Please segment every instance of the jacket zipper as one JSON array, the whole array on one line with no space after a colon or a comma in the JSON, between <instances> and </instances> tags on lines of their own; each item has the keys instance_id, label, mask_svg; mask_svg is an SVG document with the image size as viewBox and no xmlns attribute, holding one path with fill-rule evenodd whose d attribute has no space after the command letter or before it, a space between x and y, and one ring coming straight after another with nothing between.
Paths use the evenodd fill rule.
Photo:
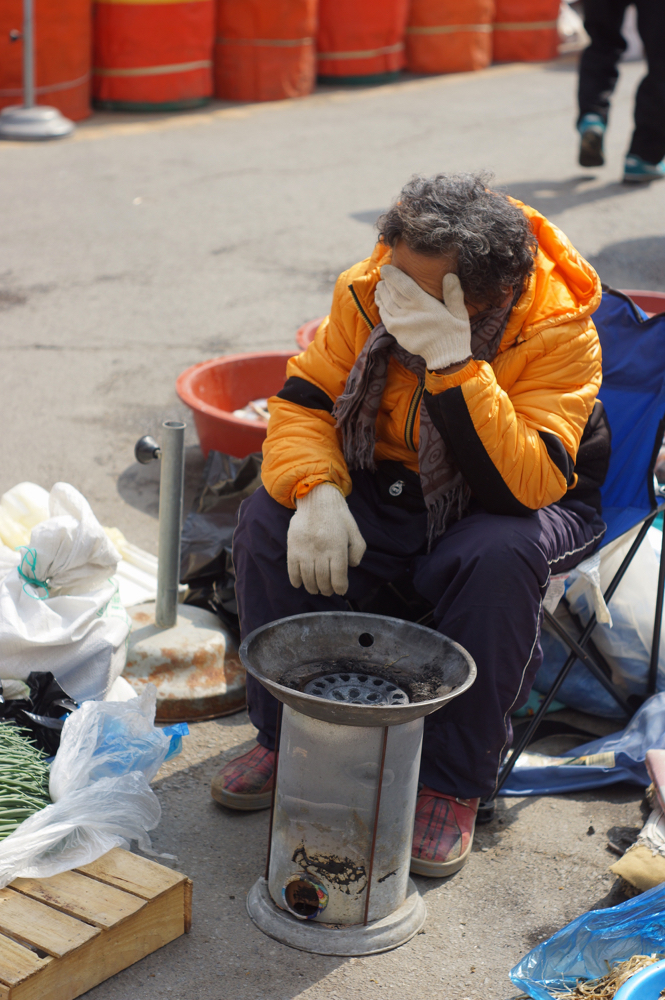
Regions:
<instances>
[{"instance_id":1,"label":"jacket zipper","mask_svg":"<svg viewBox=\"0 0 665 1000\"><path fill-rule=\"evenodd\" d=\"M425 384L425 379L419 378L418 383L411 400L407 414L405 430L405 441L408 448L412 451L417 450L414 440L414 428L416 416L419 410L420 403L424 392Z\"/></svg>"},{"instance_id":2,"label":"jacket zipper","mask_svg":"<svg viewBox=\"0 0 665 1000\"><path fill-rule=\"evenodd\" d=\"M363 319L371 332L375 328L364 310L354 289L352 284L348 286L360 314Z\"/></svg>"}]
</instances>

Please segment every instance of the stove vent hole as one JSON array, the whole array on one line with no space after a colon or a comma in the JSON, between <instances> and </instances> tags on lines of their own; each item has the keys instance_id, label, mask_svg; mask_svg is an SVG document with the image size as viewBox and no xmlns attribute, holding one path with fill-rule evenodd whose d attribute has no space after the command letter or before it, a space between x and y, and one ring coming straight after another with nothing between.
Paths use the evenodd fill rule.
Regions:
<instances>
[{"instance_id":1,"label":"stove vent hole","mask_svg":"<svg viewBox=\"0 0 665 1000\"><path fill-rule=\"evenodd\" d=\"M366 632L361 634L358 640L360 645L364 647L371 647L374 643L374 636L370 633Z\"/></svg>"},{"instance_id":2,"label":"stove vent hole","mask_svg":"<svg viewBox=\"0 0 665 1000\"><path fill-rule=\"evenodd\" d=\"M326 907L328 900L328 895L323 886L304 876L292 876L287 882L283 890L284 902L291 912L302 919L310 920L317 916Z\"/></svg>"}]
</instances>

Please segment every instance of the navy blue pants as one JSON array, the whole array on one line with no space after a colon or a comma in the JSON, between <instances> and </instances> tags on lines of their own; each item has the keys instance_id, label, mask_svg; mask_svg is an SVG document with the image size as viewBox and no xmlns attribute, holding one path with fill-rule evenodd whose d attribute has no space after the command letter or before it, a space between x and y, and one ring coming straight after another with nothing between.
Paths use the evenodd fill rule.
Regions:
<instances>
[{"instance_id":1,"label":"navy blue pants","mask_svg":"<svg viewBox=\"0 0 665 1000\"><path fill-rule=\"evenodd\" d=\"M287 530L293 512L273 500L263 487L243 502L234 539L233 554L237 580L236 590L243 638L254 629L282 617L311 611L350 610L347 600L358 601L380 585L401 578L408 571L417 592L433 606L433 627L466 648L477 664L478 676L472 688L426 719L420 781L438 791L463 798L486 797L494 789L501 760L512 740L511 713L525 702L542 658L539 640L543 601L551 574L567 571L595 549L604 533L604 525L595 511L581 502L565 508L556 504L525 517L498 516L477 508L451 526L427 554L426 549L426 513L412 513L380 496L373 474L353 472L353 490L347 501L368 547L359 567L349 569L349 589L345 597L308 594L303 587L294 589L288 579L286 553ZM258 741L269 749L275 746L277 702L256 680L246 677L249 717L258 730Z\"/></svg>"}]
</instances>

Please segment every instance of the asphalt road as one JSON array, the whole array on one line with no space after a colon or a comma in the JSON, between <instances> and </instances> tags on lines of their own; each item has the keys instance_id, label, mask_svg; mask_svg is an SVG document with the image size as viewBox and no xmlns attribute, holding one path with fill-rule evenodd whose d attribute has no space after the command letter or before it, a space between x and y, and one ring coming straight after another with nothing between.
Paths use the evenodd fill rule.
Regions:
<instances>
[{"instance_id":1,"label":"asphalt road","mask_svg":"<svg viewBox=\"0 0 665 1000\"><path fill-rule=\"evenodd\" d=\"M327 311L336 274L372 251L374 219L413 172L489 169L506 190L539 208L560 226L610 285L665 290L664 184L634 190L619 184L631 127L632 99L642 66L624 65L608 135L608 165L586 173L576 165L574 62L553 65L494 68L474 75L406 81L395 86L350 92L322 91L309 99L276 105L224 106L172 117L96 115L72 139L47 145L0 144L0 315L2 432L0 492L25 479L49 486L62 479L82 489L103 523L120 527L132 541L156 552L157 470L133 463L133 441L166 418L186 414L173 392L177 373L200 360L231 351L292 346L298 325ZM503 800L497 821L481 830L468 867L446 882L419 879L430 913L426 932L396 952L366 960L321 959L283 948L253 929L244 911L244 895L263 868L267 814L233 815L210 802L207 785L224 752L252 739L243 715L195 727L187 754L172 763L156 782L165 812L155 840L159 850L178 855L178 866L195 880L193 933L90 992L93 1000L152 1000L157 997L197 1000L387 997L500 1000L513 994L507 971L531 946L586 909L618 901L604 835L611 826L641 826L638 793L629 787L555 799ZM188 458L190 487L201 470L201 456L190 428Z\"/></svg>"}]
</instances>

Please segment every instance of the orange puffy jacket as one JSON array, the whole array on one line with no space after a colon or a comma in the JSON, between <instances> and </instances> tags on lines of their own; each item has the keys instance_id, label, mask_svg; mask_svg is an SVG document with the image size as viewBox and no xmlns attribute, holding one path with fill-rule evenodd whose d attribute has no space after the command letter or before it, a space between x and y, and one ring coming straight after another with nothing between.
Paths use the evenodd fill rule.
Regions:
<instances>
[{"instance_id":1,"label":"orange puffy jacket","mask_svg":"<svg viewBox=\"0 0 665 1000\"><path fill-rule=\"evenodd\" d=\"M601 383L601 348L591 316L601 300L601 286L597 274L577 252L562 232L534 209L519 204L529 219L539 245L534 270L510 316L498 353L492 363L472 360L456 374L440 375L428 371L424 383L392 357L377 420L375 461L395 460L417 473L420 409L423 394L432 419L453 450L461 470L474 495L490 513L523 514L558 501L575 483L574 462ZM264 448L263 483L273 499L292 509L297 499L322 482L333 482L348 496L352 485L331 411L370 332L380 319L374 296L382 264L390 263L391 250L379 243L371 257L342 273L336 284L330 316L322 322L309 349L288 361L286 386L269 401L270 419Z\"/></svg>"}]
</instances>

